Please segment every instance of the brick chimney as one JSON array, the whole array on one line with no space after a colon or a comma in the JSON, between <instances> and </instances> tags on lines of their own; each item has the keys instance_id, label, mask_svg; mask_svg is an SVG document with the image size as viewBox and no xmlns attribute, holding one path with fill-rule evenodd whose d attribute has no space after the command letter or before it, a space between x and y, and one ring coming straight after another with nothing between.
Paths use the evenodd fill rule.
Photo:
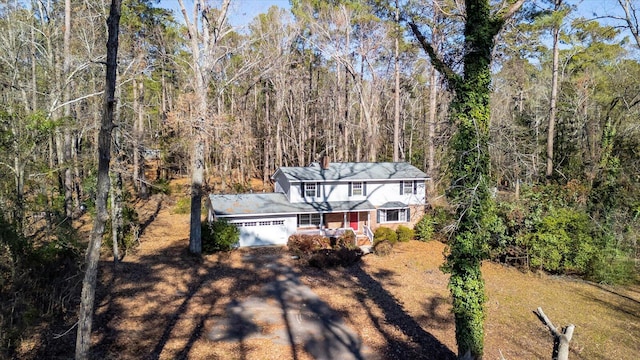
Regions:
<instances>
[{"instance_id":1,"label":"brick chimney","mask_svg":"<svg viewBox=\"0 0 640 360\"><path fill-rule=\"evenodd\" d=\"M329 156L326 155L322 157L321 162L321 167L324 171L325 170L329 169L330 162L329 160Z\"/></svg>"}]
</instances>

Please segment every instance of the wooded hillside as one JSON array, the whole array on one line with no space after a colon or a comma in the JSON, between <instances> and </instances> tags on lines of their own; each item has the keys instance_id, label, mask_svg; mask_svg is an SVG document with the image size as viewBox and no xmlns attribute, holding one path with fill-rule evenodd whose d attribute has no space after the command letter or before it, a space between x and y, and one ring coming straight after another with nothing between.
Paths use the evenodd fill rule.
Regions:
<instances>
[{"instance_id":1,"label":"wooded hillside","mask_svg":"<svg viewBox=\"0 0 640 360\"><path fill-rule=\"evenodd\" d=\"M163 8L164 1L133 0L122 2L112 143L110 221L107 228L105 252L119 259L136 244L140 226L133 204L155 193L168 193L170 180L191 175L192 211L199 210L200 192L246 192L262 181L262 189L271 189L269 177L281 166L304 166L326 155L333 161L408 161L432 177L428 196L433 208L424 223L445 242L465 212L456 207L457 186L472 170L455 162L456 156L467 156L475 147L483 151L481 176L495 203L472 224L488 229L477 259L527 258L532 269L582 276L593 281L618 284L636 281L640 254L640 50L638 0L607 1L605 8L591 9L589 3L560 0L524 1L521 10L506 18L487 53L490 80L478 74L490 91L490 98L477 100L465 85L451 80L469 74L467 11L461 1L292 0L289 9L272 7L243 27L231 25L230 19L252 1L178 1L176 9ZM78 218L95 214L99 135L105 85L108 3L89 0L65 1L4 1L0 1L0 305L0 354L12 354L23 330L38 324L36 319L75 316L82 259L88 239L77 236ZM453 136L465 126L471 129L480 123L484 144L459 146L466 138ZM515 1L486 1L496 19ZM464 106L476 100L488 106L483 113ZM478 115L466 124L452 114Z\"/></svg>"}]
</instances>

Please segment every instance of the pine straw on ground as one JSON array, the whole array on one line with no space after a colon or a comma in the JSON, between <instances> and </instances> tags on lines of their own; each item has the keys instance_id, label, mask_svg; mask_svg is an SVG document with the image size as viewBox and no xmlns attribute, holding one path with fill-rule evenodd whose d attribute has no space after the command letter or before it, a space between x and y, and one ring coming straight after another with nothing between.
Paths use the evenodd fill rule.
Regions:
<instances>
[{"instance_id":1,"label":"pine straw on ground","mask_svg":"<svg viewBox=\"0 0 640 360\"><path fill-rule=\"evenodd\" d=\"M139 209L143 223L140 247L115 268L106 255L101 267L94 323L94 357L107 359L176 358L209 359L311 359L302 345L294 348L265 339L248 339L238 342L209 341L208 333L232 302L246 300L275 275L265 265L273 260L293 267L303 283L311 288L357 332L363 343L381 359L432 359L451 358L456 350L455 331L447 285L448 277L439 270L445 246L437 242L424 243L413 241L397 245L389 257L366 255L359 264L346 268L320 270L303 266L278 248L236 251L197 258L187 254L189 216L172 213L169 198L156 196ZM532 312L540 305L556 326L576 325L571 351L571 359L636 359L640 351L640 287L610 288L577 280L530 273L492 263L484 263L483 270L488 295L486 320L485 359L497 359L501 352L506 359L529 359L550 358L552 349L552 337Z\"/></svg>"}]
</instances>

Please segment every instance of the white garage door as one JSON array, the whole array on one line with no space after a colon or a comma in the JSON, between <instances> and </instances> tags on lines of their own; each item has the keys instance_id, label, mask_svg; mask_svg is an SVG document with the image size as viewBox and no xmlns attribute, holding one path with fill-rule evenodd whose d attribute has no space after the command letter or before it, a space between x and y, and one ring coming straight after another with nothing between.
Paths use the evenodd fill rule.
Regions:
<instances>
[{"instance_id":1,"label":"white garage door","mask_svg":"<svg viewBox=\"0 0 640 360\"><path fill-rule=\"evenodd\" d=\"M289 221L286 219L275 219L271 220L266 220L232 221L240 229L240 239L239 243L240 247L251 246L282 245L286 245L290 234L289 225Z\"/></svg>"}]
</instances>

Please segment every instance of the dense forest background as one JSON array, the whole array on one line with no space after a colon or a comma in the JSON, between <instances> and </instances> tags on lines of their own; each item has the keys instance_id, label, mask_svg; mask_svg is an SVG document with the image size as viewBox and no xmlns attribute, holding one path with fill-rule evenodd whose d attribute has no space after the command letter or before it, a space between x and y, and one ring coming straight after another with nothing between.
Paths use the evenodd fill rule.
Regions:
<instances>
[{"instance_id":1,"label":"dense forest background","mask_svg":"<svg viewBox=\"0 0 640 360\"><path fill-rule=\"evenodd\" d=\"M174 11L148 0L124 1L120 31L116 117L113 140L112 193L114 250L130 247L138 227L132 202L168 190L169 179L190 175L201 142L205 192L248 192L251 179L261 179L267 189L270 175L280 166L304 166L327 154L332 161L408 161L430 175L431 225L445 241L454 215L445 193L452 181L448 157L449 142L455 129L448 116L452 93L406 25L407 18L417 23L442 60L454 71L461 68L463 13L454 0L389 2L292 0L290 10L274 7L254 18L246 27L233 27L228 20L228 2L185 2ZM490 138L491 175L495 185L496 210L488 252L493 260L529 255L531 267L557 273L577 274L599 282L623 283L635 280L640 249L640 64L638 54L637 0L610 1L610 13L586 13L585 2L549 1L528 2L498 37L493 62ZM101 119L108 6L104 1L72 1L65 10L65 1L0 1L0 289L2 293L2 349L11 349L22 330L43 316L70 316L78 290L81 259L86 240L78 238L71 221L94 206L97 169L97 136Z\"/></svg>"}]
</instances>

